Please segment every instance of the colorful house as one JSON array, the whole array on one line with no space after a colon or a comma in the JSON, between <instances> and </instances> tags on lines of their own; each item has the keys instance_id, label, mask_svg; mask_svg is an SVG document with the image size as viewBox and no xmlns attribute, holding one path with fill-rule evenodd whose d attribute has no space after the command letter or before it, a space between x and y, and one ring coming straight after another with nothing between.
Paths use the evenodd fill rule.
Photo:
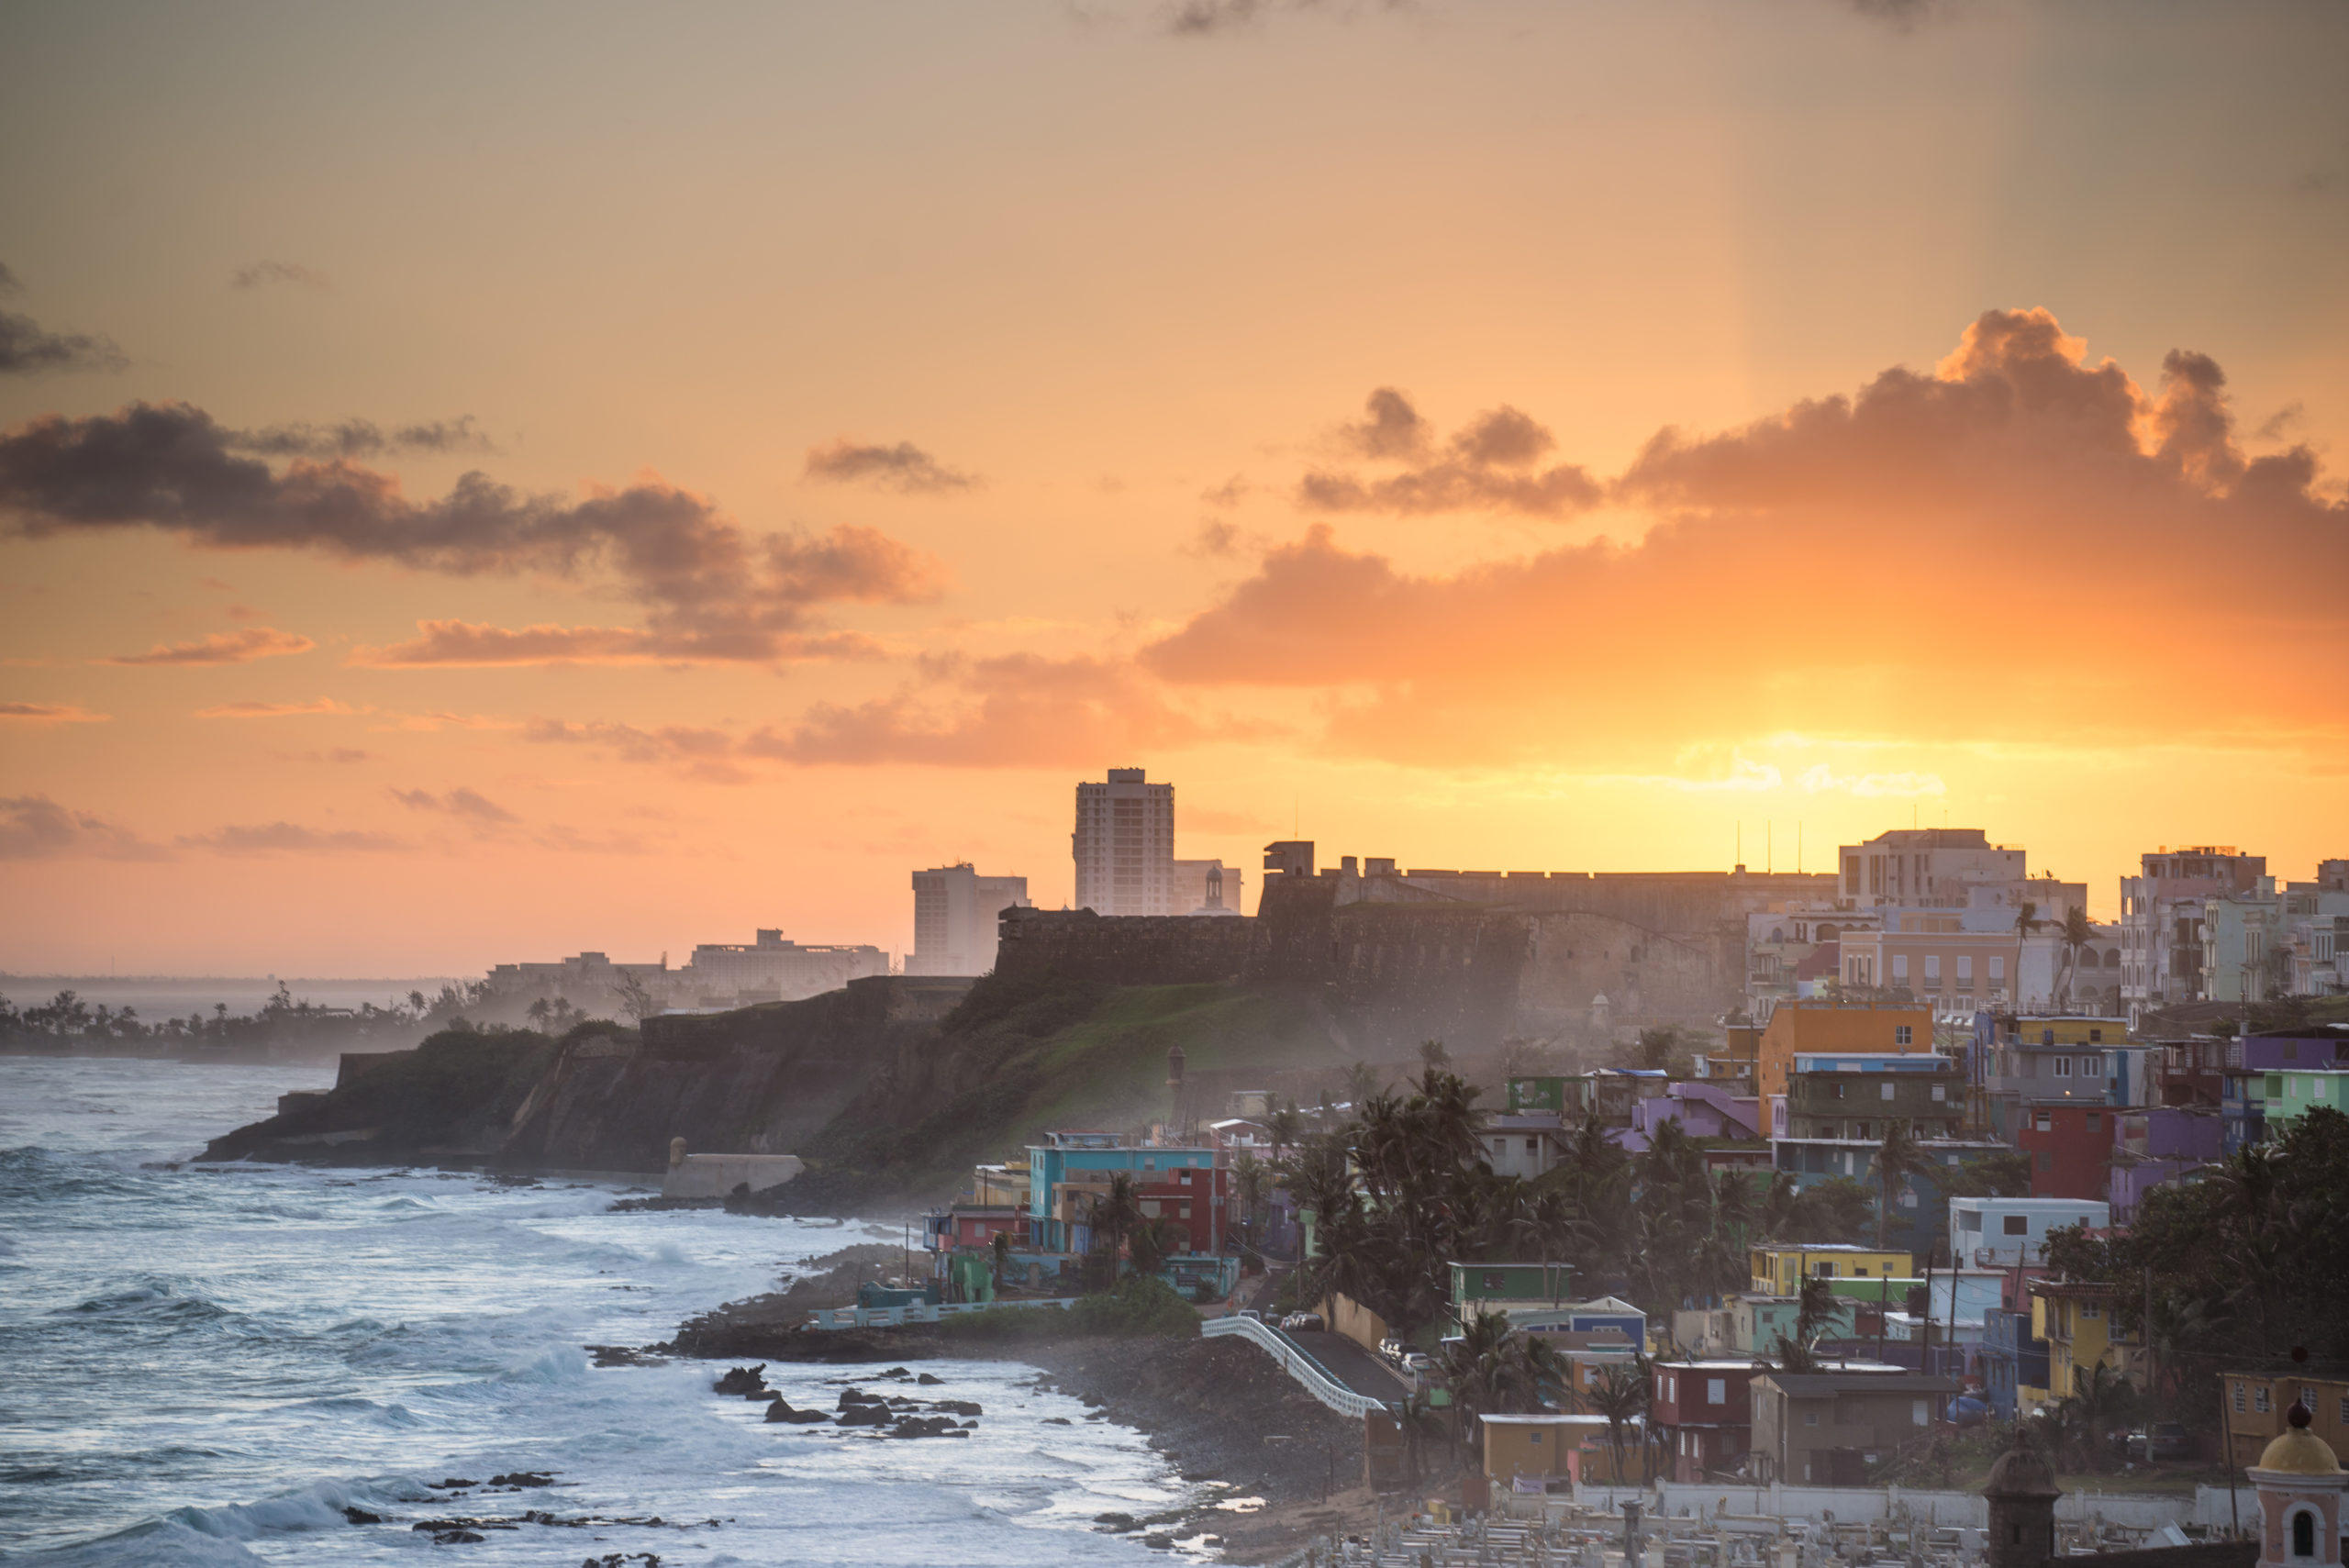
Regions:
<instances>
[{"instance_id":1,"label":"colorful house","mask_svg":"<svg viewBox=\"0 0 2349 1568\"><path fill-rule=\"evenodd\" d=\"M1132 1177L1150 1218L1172 1218L1190 1226L1197 1251L1217 1251L1226 1217L1214 1148L1131 1143L1117 1133L1095 1129L1063 1129L1046 1133L1042 1143L1028 1149L1029 1183L1027 1218L1032 1244L1050 1252L1083 1252L1090 1248L1092 1216L1116 1173ZM1149 1204L1157 1204L1160 1212L1152 1216Z\"/></svg>"},{"instance_id":2,"label":"colorful house","mask_svg":"<svg viewBox=\"0 0 2349 1568\"><path fill-rule=\"evenodd\" d=\"M1885 1251L1852 1244L1817 1244L1806 1245L1766 1243L1750 1249L1750 1271L1753 1293L1763 1296L1797 1296L1806 1277L1856 1278L1909 1277L1913 1260L1908 1252Z\"/></svg>"},{"instance_id":3,"label":"colorful house","mask_svg":"<svg viewBox=\"0 0 2349 1568\"><path fill-rule=\"evenodd\" d=\"M2091 1373L2099 1364L2110 1367L2144 1387L2141 1343L2121 1333L2111 1314L2116 1293L2111 1286L2090 1283L2038 1279L2028 1283L2032 1305L2032 1337L2043 1340L2048 1350L2047 1384L2043 1387L2022 1385L2019 1390L2021 1408L2027 1414L2047 1401L2074 1395L2081 1373Z\"/></svg>"},{"instance_id":4,"label":"colorful house","mask_svg":"<svg viewBox=\"0 0 2349 1568\"><path fill-rule=\"evenodd\" d=\"M2032 1195L2035 1197L2105 1201L2110 1186L2110 1162L2120 1113L2103 1104L2041 1102L2021 1106L2021 1122L2015 1134L2015 1147L2032 1157Z\"/></svg>"},{"instance_id":5,"label":"colorful house","mask_svg":"<svg viewBox=\"0 0 2349 1568\"><path fill-rule=\"evenodd\" d=\"M1750 1361L1706 1360L1656 1363L1653 1370L1650 1415L1664 1452L1664 1471L1668 1479L1685 1483L1701 1482L1709 1473L1731 1473L1743 1463L1751 1446L1750 1382L1762 1370Z\"/></svg>"},{"instance_id":6,"label":"colorful house","mask_svg":"<svg viewBox=\"0 0 2349 1568\"><path fill-rule=\"evenodd\" d=\"M1897 1054L1931 1051L1933 1045L1933 1018L1930 1007L1848 1006L1834 1002L1792 1000L1777 1005L1757 1044L1757 1077L1753 1092L1763 1098L1786 1095L1798 1055L1842 1053Z\"/></svg>"}]
</instances>

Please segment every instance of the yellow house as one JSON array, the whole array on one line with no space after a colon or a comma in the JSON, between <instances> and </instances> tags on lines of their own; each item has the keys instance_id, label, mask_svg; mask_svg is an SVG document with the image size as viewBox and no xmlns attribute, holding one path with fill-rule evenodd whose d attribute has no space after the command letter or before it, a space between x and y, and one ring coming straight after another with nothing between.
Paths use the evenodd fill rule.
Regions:
<instances>
[{"instance_id":1,"label":"yellow house","mask_svg":"<svg viewBox=\"0 0 2349 1568\"><path fill-rule=\"evenodd\" d=\"M1774 1010L1756 1047L1757 1093L1765 1098L1787 1094L1797 1053L1901 1054L1932 1051L1934 1042L1932 1012L1929 1006L1847 1006L1823 1001L1781 1001Z\"/></svg>"},{"instance_id":2,"label":"yellow house","mask_svg":"<svg viewBox=\"0 0 2349 1568\"><path fill-rule=\"evenodd\" d=\"M2077 1388L2077 1374L2106 1364L2143 1389L2142 1344L2121 1331L2110 1313L2115 1293L2110 1285L2037 1279L2031 1284L2033 1336L2043 1340L2048 1347L2049 1384L2045 1389L2018 1388L2019 1406L2025 1413L2051 1401L2073 1396Z\"/></svg>"},{"instance_id":3,"label":"yellow house","mask_svg":"<svg viewBox=\"0 0 2349 1568\"><path fill-rule=\"evenodd\" d=\"M1900 1279L1912 1278L1913 1259L1907 1252L1877 1250L1851 1244L1769 1244L1753 1247L1750 1252L1751 1289L1756 1295L1788 1296L1798 1296L1802 1281L1807 1277Z\"/></svg>"}]
</instances>

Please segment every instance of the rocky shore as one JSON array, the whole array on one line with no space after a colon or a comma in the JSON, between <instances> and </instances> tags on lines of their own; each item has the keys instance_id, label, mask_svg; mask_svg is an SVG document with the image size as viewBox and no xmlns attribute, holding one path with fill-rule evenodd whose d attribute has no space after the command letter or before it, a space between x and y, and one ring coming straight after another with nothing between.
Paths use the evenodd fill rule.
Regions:
<instances>
[{"instance_id":1,"label":"rocky shore","mask_svg":"<svg viewBox=\"0 0 2349 1568\"><path fill-rule=\"evenodd\" d=\"M919 1325L892 1329L811 1331L799 1329L811 1307L844 1304L845 1297L803 1280L791 1291L724 1306L682 1325L674 1340L641 1353L696 1358L717 1363L798 1362L915 1369L929 1359L1013 1360L1037 1368L1040 1385L1070 1395L1108 1419L1139 1430L1184 1479L1214 1490L1197 1508L1174 1516L1130 1520L1104 1518L1103 1529L1130 1529L1144 1539L1212 1534L1220 1538L1228 1561L1266 1563L1296 1554L1315 1536L1361 1527L1375 1503L1362 1488L1363 1442L1360 1424L1333 1415L1277 1371L1261 1350L1241 1340L1166 1336L988 1336ZM833 1275L852 1276L861 1260L839 1253L820 1261Z\"/></svg>"}]
</instances>

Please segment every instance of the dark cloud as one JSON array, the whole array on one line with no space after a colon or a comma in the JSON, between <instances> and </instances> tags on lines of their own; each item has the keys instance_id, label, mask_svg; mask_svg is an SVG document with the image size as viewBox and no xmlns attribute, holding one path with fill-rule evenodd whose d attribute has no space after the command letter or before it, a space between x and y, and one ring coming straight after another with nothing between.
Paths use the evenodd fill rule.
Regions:
<instances>
[{"instance_id":1,"label":"dark cloud","mask_svg":"<svg viewBox=\"0 0 2349 1568\"><path fill-rule=\"evenodd\" d=\"M570 663L610 664L681 662L701 655L680 651L674 638L640 628L547 625L510 628L450 619L419 621L417 638L384 647L355 649L348 662L354 666L377 668L488 667ZM881 645L860 633L771 633L760 657L781 662L880 657Z\"/></svg>"},{"instance_id":2,"label":"dark cloud","mask_svg":"<svg viewBox=\"0 0 2349 1568\"><path fill-rule=\"evenodd\" d=\"M238 450L240 437L191 406L134 404L111 416L39 417L0 434L0 517L18 537L150 527L209 547L312 549L347 560L384 562L455 575L533 572L569 577L600 565L645 609L644 654L674 661L766 660L795 655L819 606L844 602L918 603L938 592L938 573L930 559L871 528L842 527L825 534L748 535L705 497L651 478L573 502L519 493L477 472L465 473L443 498L409 501L394 477L347 461L296 460L282 472Z\"/></svg>"},{"instance_id":3,"label":"dark cloud","mask_svg":"<svg viewBox=\"0 0 2349 1568\"><path fill-rule=\"evenodd\" d=\"M271 284L283 284L315 289L326 289L331 282L323 272L298 263L264 260L241 268L231 278L231 287L240 290L249 290Z\"/></svg>"},{"instance_id":4,"label":"dark cloud","mask_svg":"<svg viewBox=\"0 0 2349 1568\"><path fill-rule=\"evenodd\" d=\"M239 700L197 710L193 717L209 718L257 718L328 715L333 716L350 715L357 710L331 697L321 696L308 701L282 703L255 700Z\"/></svg>"},{"instance_id":5,"label":"dark cloud","mask_svg":"<svg viewBox=\"0 0 2349 1568\"><path fill-rule=\"evenodd\" d=\"M1509 511L1542 517L1561 517L1594 505L1600 497L1599 488L1581 466L1565 464L1537 472L1532 464L1557 443L1550 431L1519 410L1506 405L1475 417L1438 451L1431 425L1400 391L1383 386L1366 400L1366 418L1341 428L1341 441L1366 459L1408 463L1401 472L1380 474L1324 471L1309 473L1299 484L1298 502L1311 510L1417 515L1459 511Z\"/></svg>"},{"instance_id":6,"label":"dark cloud","mask_svg":"<svg viewBox=\"0 0 2349 1568\"><path fill-rule=\"evenodd\" d=\"M685 775L705 783L735 784L747 782L751 775L738 765L739 743L726 731L702 727L667 726L650 730L629 725L599 721L577 722L538 717L524 729L524 740L540 743L601 747L629 762L677 766Z\"/></svg>"},{"instance_id":7,"label":"dark cloud","mask_svg":"<svg viewBox=\"0 0 2349 1568\"><path fill-rule=\"evenodd\" d=\"M310 638L258 626L229 633L213 634L194 641L157 646L145 653L112 656L96 662L125 666L173 665L211 665L242 663L260 659L307 652L317 646Z\"/></svg>"},{"instance_id":8,"label":"dark cloud","mask_svg":"<svg viewBox=\"0 0 2349 1568\"><path fill-rule=\"evenodd\" d=\"M200 834L180 836L176 841L180 846L237 856L284 853L351 852L382 852L401 851L410 847L403 840L388 835L358 830L324 830L283 821L263 824L226 826Z\"/></svg>"},{"instance_id":9,"label":"dark cloud","mask_svg":"<svg viewBox=\"0 0 2349 1568\"><path fill-rule=\"evenodd\" d=\"M88 711L77 706L28 702L0 702L0 721L39 725L45 724L106 722L111 716Z\"/></svg>"},{"instance_id":10,"label":"dark cloud","mask_svg":"<svg viewBox=\"0 0 2349 1568\"><path fill-rule=\"evenodd\" d=\"M128 360L111 340L99 336L48 332L30 317L0 310L0 374L29 374L51 371L86 370L118 371L126 367Z\"/></svg>"},{"instance_id":11,"label":"dark cloud","mask_svg":"<svg viewBox=\"0 0 2349 1568\"><path fill-rule=\"evenodd\" d=\"M866 482L908 493L934 493L971 488L978 483L975 477L946 467L911 442L901 441L893 446L857 444L843 437L828 445L810 449L806 457L805 477L832 483Z\"/></svg>"},{"instance_id":12,"label":"dark cloud","mask_svg":"<svg viewBox=\"0 0 2349 1568\"><path fill-rule=\"evenodd\" d=\"M232 434L229 444L237 450L271 457L305 457L321 459L354 459L407 452L495 452L496 449L469 414L453 419L415 423L385 430L369 420L352 418L332 425L294 423Z\"/></svg>"},{"instance_id":13,"label":"dark cloud","mask_svg":"<svg viewBox=\"0 0 2349 1568\"><path fill-rule=\"evenodd\" d=\"M10 296L23 292L23 284L5 263L0 263L0 296Z\"/></svg>"},{"instance_id":14,"label":"dark cloud","mask_svg":"<svg viewBox=\"0 0 2349 1568\"><path fill-rule=\"evenodd\" d=\"M96 817L59 805L45 795L0 798L0 860L83 858L151 861L169 857L167 850L139 839L135 833Z\"/></svg>"},{"instance_id":15,"label":"dark cloud","mask_svg":"<svg viewBox=\"0 0 2349 1568\"><path fill-rule=\"evenodd\" d=\"M1932 373L1888 369L1852 396L1819 397L1720 435L1660 430L1619 477L1592 490L1647 524L1631 543L1609 539L1429 574L1342 545L1326 525L1274 551L1216 605L1141 653L1142 668L1176 684L1265 687L1319 694L1333 750L1412 762L1554 760L1664 746L1692 734L1915 735L1920 717L1933 740L2250 735L2332 749L2349 745L2349 688L2274 680L2276 669L2349 668L2349 515L2305 448L2252 458L2239 445L2222 373L2206 354L2173 353L2150 391L2109 361L2093 363L2045 310L1985 312ZM1961 656L1916 628L1952 604L2061 606L2061 638L1971 640ZM1835 649L1777 635L1787 615L1828 614ZM2193 606L2196 637L2149 633L2148 613Z\"/></svg>"},{"instance_id":16,"label":"dark cloud","mask_svg":"<svg viewBox=\"0 0 2349 1568\"><path fill-rule=\"evenodd\" d=\"M519 820L514 814L469 788L460 786L441 795L435 795L428 791L393 789L389 792L395 799L411 809L445 815L482 826L500 826L515 824Z\"/></svg>"},{"instance_id":17,"label":"dark cloud","mask_svg":"<svg viewBox=\"0 0 2349 1568\"><path fill-rule=\"evenodd\" d=\"M1390 386L1375 389L1365 400L1365 418L1341 428L1341 439L1362 455L1378 460L1401 459L1416 455L1431 443L1433 429L1402 392Z\"/></svg>"}]
</instances>

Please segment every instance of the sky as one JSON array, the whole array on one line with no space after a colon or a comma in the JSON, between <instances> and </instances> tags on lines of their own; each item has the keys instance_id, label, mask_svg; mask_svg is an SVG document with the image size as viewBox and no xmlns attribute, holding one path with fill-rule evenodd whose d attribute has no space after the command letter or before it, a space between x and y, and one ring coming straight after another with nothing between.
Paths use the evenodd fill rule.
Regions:
<instances>
[{"instance_id":1,"label":"sky","mask_svg":"<svg viewBox=\"0 0 2349 1568\"><path fill-rule=\"evenodd\" d=\"M1178 853L1254 868L1275 836L1412 865L1499 870L1823 869L1834 845L1910 824L1979 827L2115 910L2117 878L2164 844L2239 844L2289 878L2349 850L2349 8L2332 0L1659 0L1648 5L1153 0L1118 4L135 6L78 0L0 13L0 971L405 974L597 950L638 961L778 926L796 940L910 944L912 870L964 860L1065 903L1074 784L1130 765L1176 784Z\"/></svg>"}]
</instances>

